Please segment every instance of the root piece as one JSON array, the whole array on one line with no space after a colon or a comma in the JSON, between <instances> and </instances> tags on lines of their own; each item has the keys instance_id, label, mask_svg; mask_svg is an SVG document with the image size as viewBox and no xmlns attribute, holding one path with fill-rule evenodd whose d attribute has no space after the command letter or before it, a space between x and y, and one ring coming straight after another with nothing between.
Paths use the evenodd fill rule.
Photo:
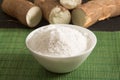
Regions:
<instances>
[{"instance_id":1,"label":"root piece","mask_svg":"<svg viewBox=\"0 0 120 80\"><path fill-rule=\"evenodd\" d=\"M73 9L82 3L82 0L60 0L60 2L65 8L69 9Z\"/></svg>"},{"instance_id":2,"label":"root piece","mask_svg":"<svg viewBox=\"0 0 120 80\"><path fill-rule=\"evenodd\" d=\"M77 7L77 8L72 11L72 20L73 24L79 25L87 28L88 27L97 22L98 21L100 21L106 19L110 17L112 17L120 15L120 1L118 0L93 0L89 1L86 3Z\"/></svg>"},{"instance_id":3,"label":"root piece","mask_svg":"<svg viewBox=\"0 0 120 80\"><path fill-rule=\"evenodd\" d=\"M26 0L3 0L2 4L2 8L4 12L13 17L18 19L21 23L30 27L35 27L41 20L42 14L41 13L41 9L37 6L36 6L32 3Z\"/></svg>"},{"instance_id":4,"label":"root piece","mask_svg":"<svg viewBox=\"0 0 120 80\"><path fill-rule=\"evenodd\" d=\"M58 23L59 24L68 24L69 23L71 19L71 15L69 11L63 7L55 0L35 0L34 3L39 6L41 7L43 14L43 15L46 19L46 21L47 19L49 23L54 24Z\"/></svg>"}]
</instances>

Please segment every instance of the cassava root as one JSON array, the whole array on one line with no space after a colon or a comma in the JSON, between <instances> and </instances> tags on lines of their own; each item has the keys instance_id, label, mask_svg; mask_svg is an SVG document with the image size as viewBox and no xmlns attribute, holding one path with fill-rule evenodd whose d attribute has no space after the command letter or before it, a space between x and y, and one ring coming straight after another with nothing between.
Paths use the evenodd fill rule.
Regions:
<instances>
[{"instance_id":1,"label":"cassava root","mask_svg":"<svg viewBox=\"0 0 120 80\"><path fill-rule=\"evenodd\" d=\"M92 25L98 21L104 20L110 17L112 17L120 15L120 0L93 0L89 1L86 3L77 7L77 8L72 11L72 22L73 24L82 26L87 28L88 27Z\"/></svg>"},{"instance_id":2,"label":"cassava root","mask_svg":"<svg viewBox=\"0 0 120 80\"><path fill-rule=\"evenodd\" d=\"M60 0L61 6L62 4L65 8L69 9L73 9L82 3L82 0Z\"/></svg>"},{"instance_id":3,"label":"cassava root","mask_svg":"<svg viewBox=\"0 0 120 80\"><path fill-rule=\"evenodd\" d=\"M71 15L69 11L65 8L60 5L57 1L58 0L35 0L34 3L41 8L41 9L43 13L43 15L48 22L52 24L58 24L56 23L61 24L68 24L69 23L71 19Z\"/></svg>"},{"instance_id":4,"label":"cassava root","mask_svg":"<svg viewBox=\"0 0 120 80\"><path fill-rule=\"evenodd\" d=\"M38 6L36 6L32 3L26 0L3 0L2 5L3 6L1 6L3 11L7 14L13 17L18 19L21 23L30 27L35 27L41 20L42 15L41 10Z\"/></svg>"}]
</instances>

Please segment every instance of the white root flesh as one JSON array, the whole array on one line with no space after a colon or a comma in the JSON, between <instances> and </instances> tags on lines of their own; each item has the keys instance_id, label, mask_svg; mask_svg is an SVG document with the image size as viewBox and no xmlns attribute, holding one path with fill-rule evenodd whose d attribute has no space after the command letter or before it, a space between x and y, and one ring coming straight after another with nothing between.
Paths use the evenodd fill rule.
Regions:
<instances>
[{"instance_id":1,"label":"white root flesh","mask_svg":"<svg viewBox=\"0 0 120 80\"><path fill-rule=\"evenodd\" d=\"M33 7L27 12L26 19L28 26L33 27L37 25L37 23L38 25L41 20L42 16L41 17L42 13L39 7L35 6Z\"/></svg>"},{"instance_id":2,"label":"white root flesh","mask_svg":"<svg viewBox=\"0 0 120 80\"><path fill-rule=\"evenodd\" d=\"M82 0L60 0L61 6L62 4L65 8L69 9L73 9L82 3Z\"/></svg>"},{"instance_id":3,"label":"white root flesh","mask_svg":"<svg viewBox=\"0 0 120 80\"><path fill-rule=\"evenodd\" d=\"M52 9L49 16L49 22L52 24L57 24L55 23L62 24L68 24L69 23L71 19L71 15L69 11L67 10L63 10L59 7L56 7Z\"/></svg>"}]
</instances>

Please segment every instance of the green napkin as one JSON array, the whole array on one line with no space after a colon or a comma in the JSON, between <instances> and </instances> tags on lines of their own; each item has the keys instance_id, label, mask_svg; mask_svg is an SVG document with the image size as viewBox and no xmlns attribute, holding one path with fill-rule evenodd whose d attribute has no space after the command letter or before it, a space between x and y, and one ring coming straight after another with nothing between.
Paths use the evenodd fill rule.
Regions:
<instances>
[{"instance_id":1,"label":"green napkin","mask_svg":"<svg viewBox=\"0 0 120 80\"><path fill-rule=\"evenodd\" d=\"M2 28L0 30L0 80L120 80L120 32L108 32L94 31L94 32L96 35L98 40L97 44L95 48L91 54L87 59L79 68L72 72L65 74L57 74L49 72L42 67L35 59L31 54L31 52L26 48L25 43L26 36L32 31L32 29L12 28L8 29Z\"/></svg>"}]
</instances>

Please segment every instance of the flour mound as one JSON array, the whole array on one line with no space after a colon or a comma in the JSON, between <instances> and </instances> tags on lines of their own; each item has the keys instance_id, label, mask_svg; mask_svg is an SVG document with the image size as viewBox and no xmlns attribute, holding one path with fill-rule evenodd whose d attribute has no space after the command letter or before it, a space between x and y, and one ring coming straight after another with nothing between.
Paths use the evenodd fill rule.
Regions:
<instances>
[{"instance_id":1,"label":"flour mound","mask_svg":"<svg viewBox=\"0 0 120 80\"><path fill-rule=\"evenodd\" d=\"M37 46L33 49L36 49L34 50L41 54L55 56L71 56L81 54L79 53L85 50L86 50L87 46L87 38L79 31L68 27L60 26L56 26L50 25L52 26L42 28L36 33L39 33L35 36L34 37L34 45Z\"/></svg>"}]
</instances>

